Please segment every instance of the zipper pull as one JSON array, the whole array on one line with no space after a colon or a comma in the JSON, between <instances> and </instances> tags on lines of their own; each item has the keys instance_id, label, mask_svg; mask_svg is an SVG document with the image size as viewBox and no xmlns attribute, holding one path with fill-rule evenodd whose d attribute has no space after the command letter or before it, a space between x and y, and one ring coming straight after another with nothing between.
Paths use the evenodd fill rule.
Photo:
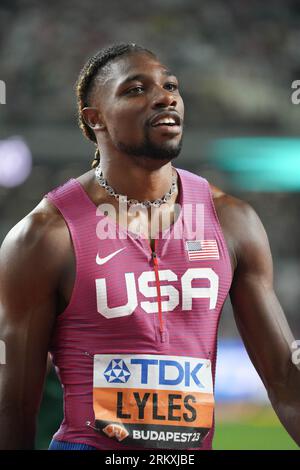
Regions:
<instances>
[{"instance_id":1,"label":"zipper pull","mask_svg":"<svg viewBox=\"0 0 300 470\"><path fill-rule=\"evenodd\" d=\"M158 264L157 255L155 251L152 251L152 255L153 263L157 266Z\"/></svg>"}]
</instances>

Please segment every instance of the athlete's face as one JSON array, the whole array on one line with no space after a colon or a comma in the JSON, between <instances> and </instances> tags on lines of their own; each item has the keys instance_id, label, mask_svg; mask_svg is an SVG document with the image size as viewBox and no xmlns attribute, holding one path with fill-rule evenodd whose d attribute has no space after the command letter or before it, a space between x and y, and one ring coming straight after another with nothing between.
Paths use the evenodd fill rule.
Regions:
<instances>
[{"instance_id":1,"label":"athlete's face","mask_svg":"<svg viewBox=\"0 0 300 470\"><path fill-rule=\"evenodd\" d=\"M177 78L163 65L147 53L134 53L120 58L109 64L107 72L95 90L94 98L96 105L100 112L103 125L101 132L105 134L106 143L113 145L116 149L129 155L140 156L156 159L171 160L179 155L182 144L184 109L184 104L179 92Z\"/></svg>"}]
</instances>

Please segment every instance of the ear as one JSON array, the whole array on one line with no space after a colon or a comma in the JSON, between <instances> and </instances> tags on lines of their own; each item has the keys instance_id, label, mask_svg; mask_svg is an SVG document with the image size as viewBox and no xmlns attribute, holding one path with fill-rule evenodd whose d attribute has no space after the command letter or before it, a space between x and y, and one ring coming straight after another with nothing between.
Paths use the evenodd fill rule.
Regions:
<instances>
[{"instance_id":1,"label":"ear","mask_svg":"<svg viewBox=\"0 0 300 470\"><path fill-rule=\"evenodd\" d=\"M101 130L105 129L105 126L101 118L101 116L97 108L89 107L84 107L81 112L83 119L88 126L95 131L96 130Z\"/></svg>"}]
</instances>

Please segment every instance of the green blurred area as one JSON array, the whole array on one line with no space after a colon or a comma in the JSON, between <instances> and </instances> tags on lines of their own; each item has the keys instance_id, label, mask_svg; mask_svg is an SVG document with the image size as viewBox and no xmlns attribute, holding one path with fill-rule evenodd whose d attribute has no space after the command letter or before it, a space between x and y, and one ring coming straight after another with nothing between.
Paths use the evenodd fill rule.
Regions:
<instances>
[{"instance_id":1,"label":"green blurred area","mask_svg":"<svg viewBox=\"0 0 300 470\"><path fill-rule=\"evenodd\" d=\"M281 426L263 426L252 424L246 422L234 423L223 423L217 422L213 448L216 450L295 450L299 449L298 447Z\"/></svg>"},{"instance_id":2,"label":"green blurred area","mask_svg":"<svg viewBox=\"0 0 300 470\"><path fill-rule=\"evenodd\" d=\"M236 403L226 404L222 403L216 405L216 430L214 440L213 449L223 450L299 450L299 448L289 435L281 424L272 407L268 404L262 405L250 403Z\"/></svg>"},{"instance_id":3,"label":"green blurred area","mask_svg":"<svg viewBox=\"0 0 300 470\"><path fill-rule=\"evenodd\" d=\"M217 450L293 450L300 450L282 426L272 409L268 406L243 404L238 404L226 405L218 404L216 414L216 429L213 448ZM36 443L36 449L47 449L53 435L57 430L63 417L62 389L53 368L47 378L44 395L41 406L38 423L38 433Z\"/></svg>"},{"instance_id":4,"label":"green blurred area","mask_svg":"<svg viewBox=\"0 0 300 470\"><path fill-rule=\"evenodd\" d=\"M227 173L232 186L242 190L273 192L283 191L294 192L300 192L300 138L276 137L234 137L232 138L216 139L210 143L207 150L210 157L210 161L214 163L216 167Z\"/></svg>"},{"instance_id":5,"label":"green blurred area","mask_svg":"<svg viewBox=\"0 0 300 470\"><path fill-rule=\"evenodd\" d=\"M47 449L49 445L53 435L58 429L63 418L63 392L54 368L52 368L49 373L45 385L43 398L38 419L38 431L36 441L36 449Z\"/></svg>"}]
</instances>

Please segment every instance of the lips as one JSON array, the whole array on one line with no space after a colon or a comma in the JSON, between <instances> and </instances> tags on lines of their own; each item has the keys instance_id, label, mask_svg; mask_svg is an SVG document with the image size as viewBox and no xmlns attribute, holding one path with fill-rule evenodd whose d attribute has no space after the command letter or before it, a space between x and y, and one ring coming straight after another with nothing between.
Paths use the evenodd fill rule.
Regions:
<instances>
[{"instance_id":1,"label":"lips","mask_svg":"<svg viewBox=\"0 0 300 470\"><path fill-rule=\"evenodd\" d=\"M153 127L162 126L180 126L181 124L181 119L179 115L175 112L160 112L155 115L150 121L150 125Z\"/></svg>"}]
</instances>

